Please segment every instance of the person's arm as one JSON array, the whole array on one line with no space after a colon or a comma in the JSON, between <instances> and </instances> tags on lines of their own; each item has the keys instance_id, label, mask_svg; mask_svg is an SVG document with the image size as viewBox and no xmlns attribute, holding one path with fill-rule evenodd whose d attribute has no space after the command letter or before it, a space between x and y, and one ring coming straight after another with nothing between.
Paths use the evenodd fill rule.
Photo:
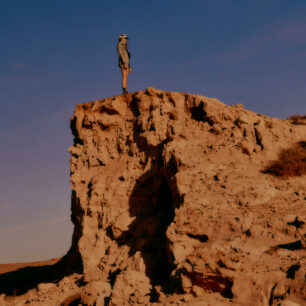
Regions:
<instances>
[{"instance_id":1,"label":"person's arm","mask_svg":"<svg viewBox=\"0 0 306 306\"><path fill-rule=\"evenodd\" d=\"M130 65L130 55L129 51L127 51L129 60L129 66L128 64L129 68L129 73L132 73L132 69Z\"/></svg>"}]
</instances>

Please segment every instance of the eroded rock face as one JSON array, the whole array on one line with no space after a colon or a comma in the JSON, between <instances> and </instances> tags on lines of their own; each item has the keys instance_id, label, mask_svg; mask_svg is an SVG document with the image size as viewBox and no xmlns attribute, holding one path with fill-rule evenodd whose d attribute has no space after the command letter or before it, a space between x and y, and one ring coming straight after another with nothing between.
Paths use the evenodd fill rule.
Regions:
<instances>
[{"instance_id":1,"label":"eroded rock face","mask_svg":"<svg viewBox=\"0 0 306 306\"><path fill-rule=\"evenodd\" d=\"M304 226L298 227L290 224L296 217L305 220L305 176L282 180L261 172L267 161L277 158L278 151L306 139L305 126L294 126L286 122L250 112L239 105L230 107L217 100L195 95L161 91L149 87L146 91L78 105L71 121L71 127L75 137L74 144L69 150L71 154L72 216L75 228L71 258L77 257L78 251L83 265L84 281L89 284L97 281L109 284L111 288L102 299L111 305L162 303L216 303L221 305L234 302L238 305L271 305L287 299L297 301L305 295L303 289L305 269L305 262L302 256L305 236ZM293 247L279 246L294 243Z\"/></svg>"},{"instance_id":2,"label":"eroded rock face","mask_svg":"<svg viewBox=\"0 0 306 306\"><path fill-rule=\"evenodd\" d=\"M305 227L306 180L305 176L280 179L262 172L269 161L276 159L280 151L306 140L306 126L263 116L244 109L242 105L228 106L215 99L190 94L170 92L150 88L146 90L93 102L77 105L74 115L71 119L71 128L75 138L71 148L72 220L75 225L71 248L67 256L72 272L77 266L82 272L63 279L56 285L40 285L38 293L33 289L28 296L33 304L42 302L46 305L68 305L81 302L86 305L148 305L152 304L225 305L302 305L305 294L304 280L305 270ZM65 284L69 281L69 291Z\"/></svg>"}]
</instances>

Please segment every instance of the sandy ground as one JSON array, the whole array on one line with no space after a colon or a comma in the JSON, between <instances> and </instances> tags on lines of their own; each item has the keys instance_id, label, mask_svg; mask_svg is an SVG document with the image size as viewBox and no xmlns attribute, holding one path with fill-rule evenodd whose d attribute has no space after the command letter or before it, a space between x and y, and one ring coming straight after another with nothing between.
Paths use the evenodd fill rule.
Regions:
<instances>
[{"instance_id":1,"label":"sandy ground","mask_svg":"<svg viewBox=\"0 0 306 306\"><path fill-rule=\"evenodd\" d=\"M1 264L0 265L0 274L2 274L18 270L19 269L29 267L35 267L39 266L52 265L58 262L61 258L61 257L59 258L53 258L49 260L45 261L29 262L19 263Z\"/></svg>"}]
</instances>

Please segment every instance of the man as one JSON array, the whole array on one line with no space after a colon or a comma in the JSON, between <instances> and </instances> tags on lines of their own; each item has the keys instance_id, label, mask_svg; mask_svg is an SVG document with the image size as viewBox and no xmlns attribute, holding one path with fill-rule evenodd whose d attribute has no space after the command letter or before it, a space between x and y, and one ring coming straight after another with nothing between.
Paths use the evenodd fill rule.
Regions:
<instances>
[{"instance_id":1,"label":"man","mask_svg":"<svg viewBox=\"0 0 306 306\"><path fill-rule=\"evenodd\" d=\"M122 88L123 94L127 94L127 85L128 73L132 73L132 69L130 65L130 54L128 50L127 38L128 39L129 39L126 34L122 34L119 36L119 40L117 44L117 50L119 57L119 61L118 65L121 69L122 73Z\"/></svg>"}]
</instances>

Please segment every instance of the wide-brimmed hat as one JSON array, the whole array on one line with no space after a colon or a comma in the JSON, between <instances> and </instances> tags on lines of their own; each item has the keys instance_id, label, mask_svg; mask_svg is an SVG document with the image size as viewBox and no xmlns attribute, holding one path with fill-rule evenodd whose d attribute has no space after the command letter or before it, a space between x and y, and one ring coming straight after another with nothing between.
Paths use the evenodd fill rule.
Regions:
<instances>
[{"instance_id":1,"label":"wide-brimmed hat","mask_svg":"<svg viewBox=\"0 0 306 306\"><path fill-rule=\"evenodd\" d=\"M120 34L119 38L121 39L122 38L129 39L129 37L125 34Z\"/></svg>"}]
</instances>

